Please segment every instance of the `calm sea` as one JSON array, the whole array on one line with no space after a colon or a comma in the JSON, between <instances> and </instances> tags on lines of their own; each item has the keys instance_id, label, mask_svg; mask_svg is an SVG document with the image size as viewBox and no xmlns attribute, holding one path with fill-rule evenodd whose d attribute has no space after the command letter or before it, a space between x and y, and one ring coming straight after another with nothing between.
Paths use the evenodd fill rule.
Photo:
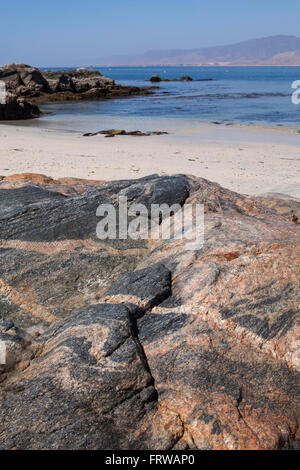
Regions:
<instances>
[{"instance_id":1,"label":"calm sea","mask_svg":"<svg viewBox=\"0 0 300 470\"><path fill-rule=\"evenodd\" d=\"M52 113L39 120L41 124L68 129L91 131L102 129L106 127L120 127L130 129L152 130L153 126L157 128L171 122L175 125L179 122L190 121L200 121L270 125L278 126L300 124L300 105L292 105L291 96L293 91L291 85L296 80L300 80L300 67L102 67L98 69L105 75L114 79L122 85L150 86L149 79L153 74L170 79L184 75L191 75L193 82L160 82L154 95L102 101L60 103L43 106L43 110ZM200 81L206 78L212 78L212 81Z\"/></svg>"}]
</instances>

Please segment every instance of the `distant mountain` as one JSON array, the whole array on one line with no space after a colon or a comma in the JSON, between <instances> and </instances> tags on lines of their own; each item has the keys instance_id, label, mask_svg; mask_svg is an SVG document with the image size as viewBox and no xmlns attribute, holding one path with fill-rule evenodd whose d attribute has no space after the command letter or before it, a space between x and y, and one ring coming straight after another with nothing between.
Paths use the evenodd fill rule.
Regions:
<instances>
[{"instance_id":1,"label":"distant mountain","mask_svg":"<svg viewBox=\"0 0 300 470\"><path fill-rule=\"evenodd\" d=\"M95 65L103 66L124 65L139 65L143 66L152 65L218 65L222 66L249 65L300 65L300 38L293 36L279 35L269 37L244 41L237 44L194 49L190 50L157 50L149 51L141 55L116 56L99 58L91 61Z\"/></svg>"}]
</instances>

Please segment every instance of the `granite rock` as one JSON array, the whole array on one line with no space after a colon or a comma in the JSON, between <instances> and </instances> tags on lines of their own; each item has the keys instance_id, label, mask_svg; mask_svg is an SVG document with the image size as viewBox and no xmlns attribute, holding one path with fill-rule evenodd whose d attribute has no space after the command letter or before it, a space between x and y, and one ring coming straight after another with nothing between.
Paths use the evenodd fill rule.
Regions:
<instances>
[{"instance_id":1,"label":"granite rock","mask_svg":"<svg viewBox=\"0 0 300 470\"><path fill-rule=\"evenodd\" d=\"M1 200L0 221L0 338L12 352L9 367L0 369L0 449L297 449L300 443L299 416L300 342L299 338L300 264L300 226L259 199L237 194L207 180L183 175L164 177L153 175L139 180L126 180L85 186L82 193L69 192L63 182L0 181ZM101 203L118 204L119 195L127 196L129 204L142 203L148 208L153 204L203 204L205 213L205 245L200 249L190 250L181 239L99 240L96 236L96 208Z\"/></svg>"}]
</instances>

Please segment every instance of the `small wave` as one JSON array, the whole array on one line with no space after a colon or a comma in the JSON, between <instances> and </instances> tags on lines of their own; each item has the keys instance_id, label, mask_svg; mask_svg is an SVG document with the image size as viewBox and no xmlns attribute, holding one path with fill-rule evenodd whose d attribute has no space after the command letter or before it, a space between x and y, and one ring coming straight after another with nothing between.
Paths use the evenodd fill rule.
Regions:
<instances>
[{"instance_id":1,"label":"small wave","mask_svg":"<svg viewBox=\"0 0 300 470\"><path fill-rule=\"evenodd\" d=\"M290 96L289 94L272 92L268 92L258 93L255 92L251 93L234 93L220 94L218 93L214 94L210 93L206 94L188 95L183 96L179 95L175 98L180 100L189 99L187 100L196 99L251 99L256 99L264 97L286 97Z\"/></svg>"},{"instance_id":2,"label":"small wave","mask_svg":"<svg viewBox=\"0 0 300 470\"><path fill-rule=\"evenodd\" d=\"M249 98L270 97L285 97L290 96L289 94L272 92L266 92L264 93L248 93L242 94L241 93L242 97Z\"/></svg>"}]
</instances>

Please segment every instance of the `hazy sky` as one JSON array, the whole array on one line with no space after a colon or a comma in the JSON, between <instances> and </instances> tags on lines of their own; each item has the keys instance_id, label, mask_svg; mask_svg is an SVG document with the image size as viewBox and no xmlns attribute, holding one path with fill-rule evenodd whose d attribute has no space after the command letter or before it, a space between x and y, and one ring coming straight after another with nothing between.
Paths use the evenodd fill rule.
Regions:
<instances>
[{"instance_id":1,"label":"hazy sky","mask_svg":"<svg viewBox=\"0 0 300 470\"><path fill-rule=\"evenodd\" d=\"M141 53L150 49L193 48L233 43L252 38L281 34L300 35L300 0L147 0L54 0L48 1L32 0L1 1L0 20L0 64L15 62L23 62L38 66L54 66L73 65L107 55Z\"/></svg>"}]
</instances>

